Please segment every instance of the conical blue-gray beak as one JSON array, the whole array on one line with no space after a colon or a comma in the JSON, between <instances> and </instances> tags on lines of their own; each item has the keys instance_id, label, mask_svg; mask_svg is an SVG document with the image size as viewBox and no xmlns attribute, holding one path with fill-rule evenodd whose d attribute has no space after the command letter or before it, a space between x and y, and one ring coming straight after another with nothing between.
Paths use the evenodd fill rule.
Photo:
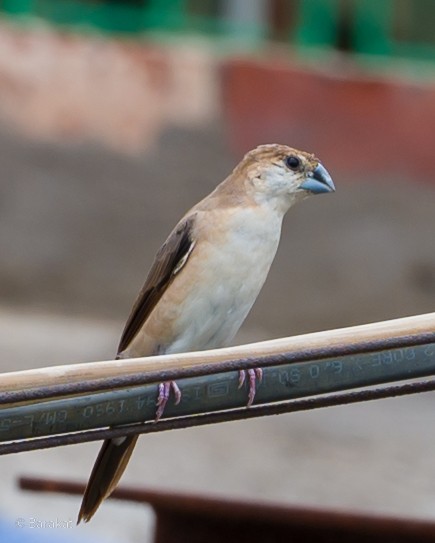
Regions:
<instances>
[{"instance_id":1,"label":"conical blue-gray beak","mask_svg":"<svg viewBox=\"0 0 435 543\"><path fill-rule=\"evenodd\" d=\"M327 170L320 164L312 171L308 174L306 179L300 186L301 189L308 191L314 194L326 193L335 191L335 187L331 177Z\"/></svg>"}]
</instances>

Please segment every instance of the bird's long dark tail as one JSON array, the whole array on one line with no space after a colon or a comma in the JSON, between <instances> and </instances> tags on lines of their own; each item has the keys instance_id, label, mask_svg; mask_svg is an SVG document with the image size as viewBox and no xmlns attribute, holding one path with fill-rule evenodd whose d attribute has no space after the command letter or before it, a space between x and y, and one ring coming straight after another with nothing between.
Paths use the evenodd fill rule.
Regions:
<instances>
[{"instance_id":1,"label":"bird's long dark tail","mask_svg":"<svg viewBox=\"0 0 435 543\"><path fill-rule=\"evenodd\" d=\"M105 440L103 444L96 460L85 491L78 517L77 524L82 520L88 522L95 513L100 505L112 492L115 488L126 467L135 446L138 435L121 438L117 438Z\"/></svg>"}]
</instances>

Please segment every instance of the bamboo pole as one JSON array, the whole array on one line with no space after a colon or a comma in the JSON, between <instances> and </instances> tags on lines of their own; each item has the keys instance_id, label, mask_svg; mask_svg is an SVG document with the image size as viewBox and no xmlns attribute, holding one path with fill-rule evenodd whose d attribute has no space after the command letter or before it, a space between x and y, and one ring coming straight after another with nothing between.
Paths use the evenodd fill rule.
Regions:
<instances>
[{"instance_id":1,"label":"bamboo pole","mask_svg":"<svg viewBox=\"0 0 435 543\"><path fill-rule=\"evenodd\" d=\"M362 350L369 349L371 344L382 341L385 345L406 338L411 339L421 336L427 343L435 342L435 312L421 315L338 329L295 336L221 349L205 351L130 359L104 361L34 369L0 374L0 392L6 392L36 388L51 384L56 385L152 372L198 367L207 364L219 364L236 360L276 356L283 354L300 353L308 352L314 355L332 347L342 348L350 352L353 348Z\"/></svg>"}]
</instances>

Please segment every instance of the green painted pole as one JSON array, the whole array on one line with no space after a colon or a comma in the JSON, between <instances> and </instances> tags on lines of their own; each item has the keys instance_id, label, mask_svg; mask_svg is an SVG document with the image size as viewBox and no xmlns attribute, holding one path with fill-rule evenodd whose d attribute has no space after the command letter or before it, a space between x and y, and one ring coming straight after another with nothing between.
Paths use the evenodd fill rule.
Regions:
<instances>
[{"instance_id":1,"label":"green painted pole","mask_svg":"<svg viewBox=\"0 0 435 543\"><path fill-rule=\"evenodd\" d=\"M263 380L258 387L255 404L269 404L390 382L435 375L435 342L422 345L382 350L371 352L269 367L265 368ZM85 430L150 421L154 419L157 388L155 384L143 385L102 392L5 407L0 410L0 442L22 439L75 432ZM164 414L168 417L176 417L222 411L245 406L247 399L246 383L242 390L238 390L238 371L181 379L177 381L182 393L182 401L177 407L170 400Z\"/></svg>"}]
</instances>

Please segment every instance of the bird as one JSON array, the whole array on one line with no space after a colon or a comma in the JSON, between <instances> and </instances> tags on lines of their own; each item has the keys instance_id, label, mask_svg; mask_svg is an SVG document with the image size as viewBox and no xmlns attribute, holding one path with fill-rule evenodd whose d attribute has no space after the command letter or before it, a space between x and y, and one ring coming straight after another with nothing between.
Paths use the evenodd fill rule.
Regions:
<instances>
[{"instance_id":1,"label":"bird","mask_svg":"<svg viewBox=\"0 0 435 543\"><path fill-rule=\"evenodd\" d=\"M209 194L185 214L172 231L158 252L129 316L121 336L116 358L120 359L213 349L226 346L234 337L253 305L265 281L278 247L283 218L290 207L312 195L335 192L335 186L329 173L315 155L280 144L265 144L257 147L246 154L228 177ZM138 437L138 435L105 439L98 455L85 490L77 522L90 520L100 505L114 490L129 461ZM181 393L175 381L169 381L158 385L156 408L156 421L164 414L165 406L173 391L175 404L181 400ZM249 393L247 407L254 401L256 382L261 380L261 368L240 371L239 386L248 378Z\"/></svg>"}]
</instances>

